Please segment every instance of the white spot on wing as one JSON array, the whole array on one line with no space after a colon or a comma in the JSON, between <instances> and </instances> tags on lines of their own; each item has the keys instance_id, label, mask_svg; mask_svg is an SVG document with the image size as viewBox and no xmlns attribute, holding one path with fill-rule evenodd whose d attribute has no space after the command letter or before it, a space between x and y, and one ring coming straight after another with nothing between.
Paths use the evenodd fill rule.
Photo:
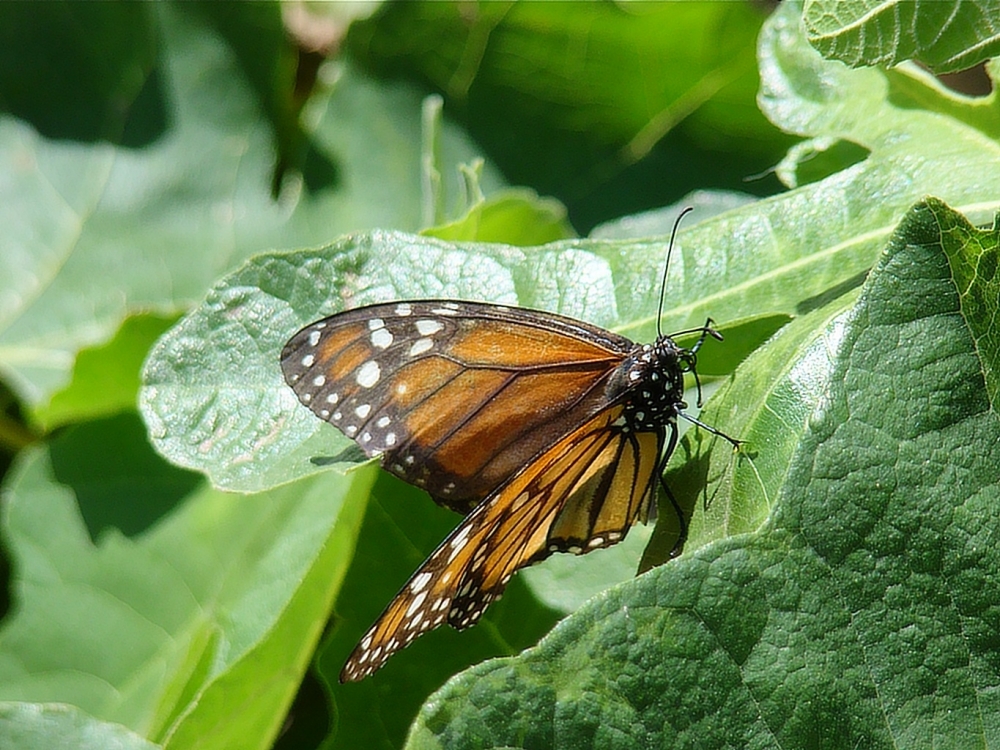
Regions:
<instances>
[{"instance_id":1,"label":"white spot on wing","mask_svg":"<svg viewBox=\"0 0 1000 750\"><path fill-rule=\"evenodd\" d=\"M390 424L391 420L390 416L382 415L376 422L376 427L383 428Z\"/></svg>"},{"instance_id":2,"label":"white spot on wing","mask_svg":"<svg viewBox=\"0 0 1000 750\"><path fill-rule=\"evenodd\" d=\"M405 616L408 618L412 617L415 612L419 609L426 597L426 592L420 592L413 600L406 611Z\"/></svg>"},{"instance_id":3,"label":"white spot on wing","mask_svg":"<svg viewBox=\"0 0 1000 750\"><path fill-rule=\"evenodd\" d=\"M431 339L427 338L420 338L411 345L408 354L411 357L415 357L428 351L433 348L433 343Z\"/></svg>"},{"instance_id":4,"label":"white spot on wing","mask_svg":"<svg viewBox=\"0 0 1000 750\"><path fill-rule=\"evenodd\" d=\"M459 549L464 546L469 535L470 529L469 525L461 528L449 544L454 549Z\"/></svg>"},{"instance_id":5,"label":"white spot on wing","mask_svg":"<svg viewBox=\"0 0 1000 750\"><path fill-rule=\"evenodd\" d=\"M384 328L385 324L383 319L378 318L374 318L368 321L369 329L373 331Z\"/></svg>"},{"instance_id":6,"label":"white spot on wing","mask_svg":"<svg viewBox=\"0 0 1000 750\"><path fill-rule=\"evenodd\" d=\"M381 372L379 364L375 360L370 360L362 365L357 372L356 379L357 383L362 387L369 388L375 385L379 380L381 376Z\"/></svg>"},{"instance_id":7,"label":"white spot on wing","mask_svg":"<svg viewBox=\"0 0 1000 750\"><path fill-rule=\"evenodd\" d=\"M398 438L394 432L390 432L385 435L384 441L386 446L389 447L394 446Z\"/></svg>"},{"instance_id":8,"label":"white spot on wing","mask_svg":"<svg viewBox=\"0 0 1000 750\"><path fill-rule=\"evenodd\" d=\"M421 336L431 336L443 330L444 326L440 321L428 319L424 319L416 321L415 325L418 332Z\"/></svg>"},{"instance_id":9,"label":"white spot on wing","mask_svg":"<svg viewBox=\"0 0 1000 750\"><path fill-rule=\"evenodd\" d=\"M450 541L451 552L447 561L450 563L454 560L464 547L467 542L470 529L470 527L466 526L460 529L454 538Z\"/></svg>"},{"instance_id":10,"label":"white spot on wing","mask_svg":"<svg viewBox=\"0 0 1000 750\"><path fill-rule=\"evenodd\" d=\"M319 375L314 378L312 382L314 386L318 388L323 386L325 384L326 380L325 376Z\"/></svg>"},{"instance_id":11,"label":"white spot on wing","mask_svg":"<svg viewBox=\"0 0 1000 750\"><path fill-rule=\"evenodd\" d=\"M390 331L384 328L380 328L372 332L370 338L372 345L381 349L385 349L393 343L393 336Z\"/></svg>"},{"instance_id":12,"label":"white spot on wing","mask_svg":"<svg viewBox=\"0 0 1000 750\"><path fill-rule=\"evenodd\" d=\"M410 304L406 303L401 303L396 306L395 311L396 315L405 317L412 314L412 308Z\"/></svg>"},{"instance_id":13,"label":"white spot on wing","mask_svg":"<svg viewBox=\"0 0 1000 750\"><path fill-rule=\"evenodd\" d=\"M309 333L308 340L309 345L315 347L318 343L321 337L319 330L314 330Z\"/></svg>"},{"instance_id":14,"label":"white spot on wing","mask_svg":"<svg viewBox=\"0 0 1000 750\"><path fill-rule=\"evenodd\" d=\"M432 574L429 572L424 572L414 577L414 578L410 586L411 591L418 594L427 584L431 580Z\"/></svg>"},{"instance_id":15,"label":"white spot on wing","mask_svg":"<svg viewBox=\"0 0 1000 750\"><path fill-rule=\"evenodd\" d=\"M366 418L369 414L371 410L370 404L361 404L355 408L355 413L358 417L362 419Z\"/></svg>"},{"instance_id":16,"label":"white spot on wing","mask_svg":"<svg viewBox=\"0 0 1000 750\"><path fill-rule=\"evenodd\" d=\"M315 360L314 355L310 353L306 355L302 358L301 363L303 367L310 367L314 364Z\"/></svg>"}]
</instances>

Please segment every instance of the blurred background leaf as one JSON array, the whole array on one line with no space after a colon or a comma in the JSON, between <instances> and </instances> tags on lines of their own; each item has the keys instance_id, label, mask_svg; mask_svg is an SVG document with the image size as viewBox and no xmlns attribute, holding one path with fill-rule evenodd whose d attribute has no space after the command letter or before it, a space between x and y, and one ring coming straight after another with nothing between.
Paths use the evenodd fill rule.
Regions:
<instances>
[{"instance_id":1,"label":"blurred background leaf","mask_svg":"<svg viewBox=\"0 0 1000 750\"><path fill-rule=\"evenodd\" d=\"M583 233L602 221L675 202L686 193L701 188L748 190L762 196L777 190L773 178L747 182L777 161L792 141L766 123L754 101L759 84L753 48L765 11L751 3L428 3L387 3L372 17L351 26L346 48L365 66L383 76L419 82L443 94L453 115L458 117L512 183L525 184L566 203L572 223Z\"/></svg>"},{"instance_id":2,"label":"blurred background leaf","mask_svg":"<svg viewBox=\"0 0 1000 750\"><path fill-rule=\"evenodd\" d=\"M422 216L420 95L411 86L379 84L344 63L329 63L302 115L302 133L293 137L285 123L294 71L286 59L292 54L277 5L262 3L245 7L183 2L142 6L54 2L31 10L18 4L0 6L0 25L11 38L5 54L19 59L0 69L0 162L8 166L0 190L0 218L7 229L0 244L0 368L25 405L42 412L54 392L66 385L78 350L107 342L127 315L143 311L172 316L199 299L217 276L265 248L313 245L344 232L380 226L419 230ZM457 165L479 155L466 136L445 121L437 138L446 194L458 195ZM81 37L69 49L79 57L59 58L59 64L30 65L64 34ZM297 172L287 177L276 201L270 187L278 160L296 155ZM100 41L91 43L88 28L124 47L120 56L105 62ZM482 184L490 191L500 183L489 164L482 168ZM47 92L46 116L38 115L37 91ZM262 43L269 57L256 57L246 49ZM54 95L66 87L74 92L64 100ZM289 139L308 144L292 150ZM17 115L40 118L40 126Z\"/></svg>"}]
</instances>

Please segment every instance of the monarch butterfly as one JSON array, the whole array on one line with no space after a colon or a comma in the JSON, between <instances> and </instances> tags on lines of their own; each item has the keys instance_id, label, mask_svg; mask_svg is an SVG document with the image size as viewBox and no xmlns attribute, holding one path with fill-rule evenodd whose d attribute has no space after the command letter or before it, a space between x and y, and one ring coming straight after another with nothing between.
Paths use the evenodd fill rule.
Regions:
<instances>
[{"instance_id":1,"label":"monarch butterfly","mask_svg":"<svg viewBox=\"0 0 1000 750\"><path fill-rule=\"evenodd\" d=\"M659 331L655 343L642 345L599 327L553 313L478 302L423 300L377 304L343 312L305 326L286 343L280 359L284 377L306 407L353 439L368 456L380 456L388 471L427 491L438 504L467 515L412 576L357 645L340 674L341 682L360 680L378 670L392 654L445 621L459 630L471 626L502 592L514 571L557 552L583 553L621 541L636 520L646 521L655 511L657 480L677 442L677 417L683 417L736 444L740 442L683 413L684 373L696 373L696 354L708 335L722 340L708 320L695 344L687 350ZM684 524L680 510L664 483L665 490Z\"/></svg>"}]
</instances>

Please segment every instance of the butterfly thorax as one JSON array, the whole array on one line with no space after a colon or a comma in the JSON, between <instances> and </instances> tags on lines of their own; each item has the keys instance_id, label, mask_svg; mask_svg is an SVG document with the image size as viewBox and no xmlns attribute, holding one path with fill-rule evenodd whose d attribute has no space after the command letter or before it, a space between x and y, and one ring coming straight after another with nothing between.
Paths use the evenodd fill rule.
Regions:
<instances>
[{"instance_id":1,"label":"butterfly thorax","mask_svg":"<svg viewBox=\"0 0 1000 750\"><path fill-rule=\"evenodd\" d=\"M691 368L693 355L687 350L680 348L669 336L661 336L654 344L637 344L617 368L609 380L607 396L617 402L624 401L623 426L636 431L655 431L675 422L679 411L687 407L683 400L684 373Z\"/></svg>"}]
</instances>

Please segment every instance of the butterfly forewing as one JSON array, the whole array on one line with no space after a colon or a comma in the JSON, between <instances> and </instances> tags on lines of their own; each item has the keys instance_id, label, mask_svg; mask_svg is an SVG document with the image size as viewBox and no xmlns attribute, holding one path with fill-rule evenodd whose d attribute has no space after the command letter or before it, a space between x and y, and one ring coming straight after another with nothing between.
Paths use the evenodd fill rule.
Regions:
<instances>
[{"instance_id":1,"label":"butterfly forewing","mask_svg":"<svg viewBox=\"0 0 1000 750\"><path fill-rule=\"evenodd\" d=\"M441 504L464 513L567 432L607 406L606 379L634 345L626 338L562 316L480 303L425 301L374 305L329 317L301 329L284 348L281 361L285 377L305 406L355 440L368 455L383 455L386 469L426 490Z\"/></svg>"},{"instance_id":2,"label":"butterfly forewing","mask_svg":"<svg viewBox=\"0 0 1000 750\"><path fill-rule=\"evenodd\" d=\"M646 515L655 499L656 470L665 430L635 433L622 423L623 407L617 406L605 410L559 440L483 501L419 568L355 648L341 674L341 681L360 680L377 670L394 652L406 646L418 635L445 622L461 630L475 623L489 604L501 594L514 571L557 551L586 552L622 540L635 520Z\"/></svg>"}]
</instances>

